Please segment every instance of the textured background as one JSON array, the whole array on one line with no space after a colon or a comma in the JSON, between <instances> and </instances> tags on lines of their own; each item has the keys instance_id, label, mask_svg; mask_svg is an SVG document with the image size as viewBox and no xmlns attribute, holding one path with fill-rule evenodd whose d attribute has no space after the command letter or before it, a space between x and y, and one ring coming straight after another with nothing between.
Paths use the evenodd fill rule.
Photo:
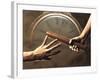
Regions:
<instances>
[{"instance_id":1,"label":"textured background","mask_svg":"<svg viewBox=\"0 0 100 80\"><path fill-rule=\"evenodd\" d=\"M80 53L77 54L77 53L69 49L67 45L63 45L61 46L55 50L53 51L61 50L61 52L59 52L59 54L52 56L53 57L49 60L41 60L29 61L25 61L23 64L23 68L25 69L40 68L50 68L61 67L65 67L80 66L90 66L91 61L90 60L90 49L88 49L88 51L81 50ZM31 25L35 18L36 18L44 12L40 11L30 11L24 10L23 13L23 51L29 51L33 49L34 49L34 45L32 45L30 38L30 34L32 29L31 26ZM83 26L85 26L90 14L76 13L72 13L72 17L73 16L77 19L80 24L82 29L85 27ZM85 44L90 45L90 34L86 41L87 43ZM39 43L40 46L41 43L39 42L38 41L37 44ZM66 49L66 52L63 51ZM37 34L39 35L38 32Z\"/></svg>"}]
</instances>

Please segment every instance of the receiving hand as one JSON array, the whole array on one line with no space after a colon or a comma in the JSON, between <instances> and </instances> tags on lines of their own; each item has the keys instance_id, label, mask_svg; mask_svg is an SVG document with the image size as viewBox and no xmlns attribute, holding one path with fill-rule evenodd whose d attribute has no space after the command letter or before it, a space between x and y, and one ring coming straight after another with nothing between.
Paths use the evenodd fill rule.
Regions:
<instances>
[{"instance_id":1,"label":"receiving hand","mask_svg":"<svg viewBox=\"0 0 100 80\"><path fill-rule=\"evenodd\" d=\"M48 37L46 34L44 41L43 41L43 43L37 48L33 51L33 56L39 57L38 58L44 57L45 56L49 55L46 53L56 48L57 47L61 45L61 43L57 43L56 45L53 45L55 42L57 42L57 39L55 39L48 44L46 44L46 42ZM53 46L52 45L53 45ZM52 47L51 47L52 46Z\"/></svg>"},{"instance_id":2,"label":"receiving hand","mask_svg":"<svg viewBox=\"0 0 100 80\"><path fill-rule=\"evenodd\" d=\"M40 46L35 49L36 50L25 52L23 53L23 56L24 56L24 60L30 60L30 59L40 59L46 56L47 57L50 56L50 54L46 52L48 52L54 49L61 45L61 43L57 43L57 44L53 45L55 42L57 42L57 39L55 39L52 41L50 43L46 44L46 41L47 41L48 37L47 35L45 37L43 43ZM53 46L52 45L53 45ZM53 55L53 54L52 55Z\"/></svg>"}]
</instances>

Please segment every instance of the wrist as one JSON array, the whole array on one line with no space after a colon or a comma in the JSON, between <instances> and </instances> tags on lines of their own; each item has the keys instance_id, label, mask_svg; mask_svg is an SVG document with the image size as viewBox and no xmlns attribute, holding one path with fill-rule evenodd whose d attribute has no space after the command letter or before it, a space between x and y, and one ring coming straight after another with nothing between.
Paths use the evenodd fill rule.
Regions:
<instances>
[{"instance_id":1,"label":"wrist","mask_svg":"<svg viewBox=\"0 0 100 80\"><path fill-rule=\"evenodd\" d=\"M34 58L34 54L33 51L28 51L30 52L24 52L23 55L23 59L24 61L31 60Z\"/></svg>"},{"instance_id":2,"label":"wrist","mask_svg":"<svg viewBox=\"0 0 100 80\"><path fill-rule=\"evenodd\" d=\"M82 34L78 37L81 39L85 38L84 37L84 34Z\"/></svg>"}]
</instances>

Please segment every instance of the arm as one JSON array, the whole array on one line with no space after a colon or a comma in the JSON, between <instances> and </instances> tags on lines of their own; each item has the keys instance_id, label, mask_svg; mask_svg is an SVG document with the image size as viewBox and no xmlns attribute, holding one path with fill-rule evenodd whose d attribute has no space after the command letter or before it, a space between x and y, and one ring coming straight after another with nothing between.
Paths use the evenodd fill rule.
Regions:
<instances>
[{"instance_id":1,"label":"arm","mask_svg":"<svg viewBox=\"0 0 100 80\"><path fill-rule=\"evenodd\" d=\"M73 51L77 51L78 52L79 51L79 47L76 47L78 46L73 43L76 42L81 42L81 40L85 38L86 34L87 35L91 28L91 16L90 16L87 23L85 27L80 35L71 39L70 38L69 45L70 43L69 48L73 50Z\"/></svg>"},{"instance_id":2,"label":"arm","mask_svg":"<svg viewBox=\"0 0 100 80\"><path fill-rule=\"evenodd\" d=\"M85 27L80 35L80 38L84 38L91 28L91 18L90 20L91 16L90 16L87 23Z\"/></svg>"}]
</instances>

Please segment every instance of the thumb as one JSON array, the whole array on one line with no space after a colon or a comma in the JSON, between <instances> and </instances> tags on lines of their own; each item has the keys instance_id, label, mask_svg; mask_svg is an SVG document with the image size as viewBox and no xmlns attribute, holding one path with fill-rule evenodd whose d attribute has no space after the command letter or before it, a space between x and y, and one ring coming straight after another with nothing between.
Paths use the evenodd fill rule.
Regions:
<instances>
[{"instance_id":1,"label":"thumb","mask_svg":"<svg viewBox=\"0 0 100 80\"><path fill-rule=\"evenodd\" d=\"M73 39L70 39L69 42L69 44L71 44Z\"/></svg>"}]
</instances>

